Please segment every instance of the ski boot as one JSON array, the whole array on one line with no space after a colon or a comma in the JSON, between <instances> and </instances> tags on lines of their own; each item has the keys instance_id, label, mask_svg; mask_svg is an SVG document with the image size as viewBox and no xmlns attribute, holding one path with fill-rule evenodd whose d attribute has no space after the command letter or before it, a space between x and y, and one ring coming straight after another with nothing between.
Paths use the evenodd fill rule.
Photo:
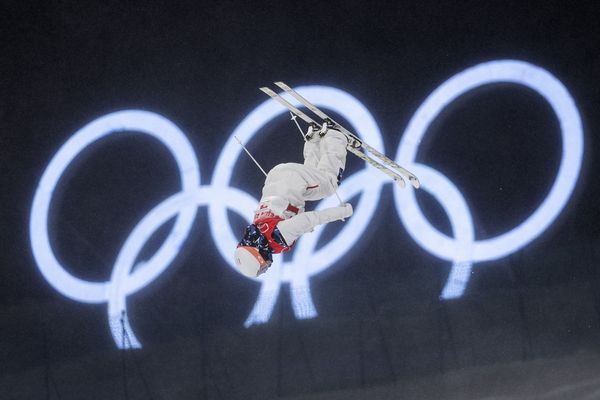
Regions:
<instances>
[{"instance_id":1,"label":"ski boot","mask_svg":"<svg viewBox=\"0 0 600 400\"><path fill-rule=\"evenodd\" d=\"M306 135L305 133L305 138L308 142L309 141L314 138L315 133L319 132L319 136L322 129L318 124L310 124L308 128Z\"/></svg>"}]
</instances>

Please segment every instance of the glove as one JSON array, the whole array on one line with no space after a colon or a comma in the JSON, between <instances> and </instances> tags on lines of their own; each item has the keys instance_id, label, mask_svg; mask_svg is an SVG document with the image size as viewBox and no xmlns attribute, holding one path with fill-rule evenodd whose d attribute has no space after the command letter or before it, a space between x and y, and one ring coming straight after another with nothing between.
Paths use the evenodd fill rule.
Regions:
<instances>
[{"instance_id":1,"label":"glove","mask_svg":"<svg viewBox=\"0 0 600 400\"><path fill-rule=\"evenodd\" d=\"M343 218L345 218L350 217L353 213L353 208L351 204L349 203L345 203L344 205L339 208L343 208Z\"/></svg>"},{"instance_id":2,"label":"glove","mask_svg":"<svg viewBox=\"0 0 600 400\"><path fill-rule=\"evenodd\" d=\"M351 204L347 203L335 207L327 208L322 210L305 213L302 213L297 216L292 218L314 218L317 219L308 223L312 226L314 226L327 223L338 220L343 220L353 214L353 210Z\"/></svg>"}]
</instances>

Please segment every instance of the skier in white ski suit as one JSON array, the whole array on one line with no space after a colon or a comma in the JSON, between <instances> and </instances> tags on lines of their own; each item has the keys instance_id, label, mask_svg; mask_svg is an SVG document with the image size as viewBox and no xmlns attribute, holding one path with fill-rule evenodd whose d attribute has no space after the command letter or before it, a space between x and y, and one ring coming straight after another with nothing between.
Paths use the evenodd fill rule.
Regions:
<instances>
[{"instance_id":1,"label":"skier in white ski suit","mask_svg":"<svg viewBox=\"0 0 600 400\"><path fill-rule=\"evenodd\" d=\"M253 224L246 227L243 237L235 251L234 257L239 270L245 275L254 277L266 272L272 263L272 253L282 253L290 250L296 240L304 233L312 231L315 226L346 218L353 214L352 206L348 203L318 211L304 212L305 202L320 200L335 193L345 167L348 138L337 130L331 128L316 132L309 128L303 152L305 163L286 163L277 165L268 172L262 192L262 197L254 216Z\"/></svg>"}]
</instances>

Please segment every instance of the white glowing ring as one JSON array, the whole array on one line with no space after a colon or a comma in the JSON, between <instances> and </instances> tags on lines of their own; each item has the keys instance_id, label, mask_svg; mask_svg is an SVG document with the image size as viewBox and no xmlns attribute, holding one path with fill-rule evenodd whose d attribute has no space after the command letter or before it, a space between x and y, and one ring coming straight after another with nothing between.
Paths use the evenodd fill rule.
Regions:
<instances>
[{"instance_id":1,"label":"white glowing ring","mask_svg":"<svg viewBox=\"0 0 600 400\"><path fill-rule=\"evenodd\" d=\"M455 239L453 243L456 248L452 253L452 268L441 295L442 298L452 298L461 296L470 277L472 263L470 259L474 240L474 229L471 214L467 204L463 197L454 184L439 172L432 168L421 164L414 164L413 172L420 178L421 187L431 193L438 201L448 216ZM405 211L409 214L415 213L418 206L416 202L411 202Z\"/></svg>"},{"instance_id":2,"label":"white glowing ring","mask_svg":"<svg viewBox=\"0 0 600 400\"><path fill-rule=\"evenodd\" d=\"M117 286L124 296L140 289L154 279L166 268L179 251L181 245L188 235L194 220L197 209L194 204L182 205L169 235L150 259L141 267L129 274L133 265L126 266L126 275L120 274L119 279L115 280L115 272L123 269L113 269L113 277L108 282L90 282L72 276L58 261L52 249L48 234L48 216L53 194L62 175L70 164L84 149L98 140L109 135L134 131L150 135L161 141L173 155L181 175L182 193L189 193L198 187L200 177L197 159L191 145L184 134L172 122L157 114L139 110L129 110L112 113L97 119L77 131L59 150L49 164L42 176L34 197L30 219L30 237L33 254L40 271L47 281L58 291L65 296L78 301L90 303L115 302L119 299L114 296ZM138 343L130 330L128 321L125 321L133 347L137 347ZM114 319L116 315L109 315L109 319Z\"/></svg>"},{"instance_id":3,"label":"white glowing ring","mask_svg":"<svg viewBox=\"0 0 600 400\"><path fill-rule=\"evenodd\" d=\"M156 278L162 271L168 267L173 259L179 253L179 246L172 248L169 254L164 256L162 269L151 270L142 265L142 271L136 283L129 279L131 268L143 247L158 228L185 209L192 207L196 209L201 206L208 205L217 199L226 198L237 199L230 204L231 209L240 215L246 217L252 214L256 204L256 200L247 194L235 188L218 189L208 186L201 186L188 191L183 191L173 195L162 202L145 215L143 219L137 224L127 239L117 257L111 276L111 284L109 288L108 304L109 324L116 343L122 347L122 328L126 329L132 347L141 347L127 320L124 328L121 323L122 312L126 310L126 296L131 293L130 287L140 284L147 284Z\"/></svg>"},{"instance_id":4,"label":"white glowing ring","mask_svg":"<svg viewBox=\"0 0 600 400\"><path fill-rule=\"evenodd\" d=\"M562 139L562 157L557 176L549 194L536 211L520 225L508 232L497 237L473 242L472 254L466 259L473 262L497 259L507 255L525 246L542 233L554 220L563 208L573 192L581 166L583 150L583 135L580 117L574 102L567 90L558 80L545 70L524 62L511 60L501 60L478 65L459 73L435 90L419 108L411 120L401 140L396 158L397 162L410 168L418 164L415 160L419 144L430 124L445 107L461 95L482 85L500 82L514 83L526 86L536 91L546 99L559 119ZM449 260L456 258L461 250L454 239L448 237L430 224L417 206L414 192L409 189L408 193L395 192L395 201L405 227L414 240L425 249L438 257ZM424 189L429 190L426 181Z\"/></svg>"}]
</instances>

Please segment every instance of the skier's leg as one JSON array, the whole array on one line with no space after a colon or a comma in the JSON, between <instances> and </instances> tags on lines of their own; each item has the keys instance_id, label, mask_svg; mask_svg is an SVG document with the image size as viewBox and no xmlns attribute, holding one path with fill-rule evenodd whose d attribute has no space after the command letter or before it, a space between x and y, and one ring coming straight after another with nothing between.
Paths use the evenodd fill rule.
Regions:
<instances>
[{"instance_id":1,"label":"skier's leg","mask_svg":"<svg viewBox=\"0 0 600 400\"><path fill-rule=\"evenodd\" d=\"M339 182L342 173L345 168L346 156L347 152L346 148L348 143L346 136L338 131L330 128L320 142L320 158L316 168L327 175L332 182L336 182L336 187Z\"/></svg>"},{"instance_id":2,"label":"skier's leg","mask_svg":"<svg viewBox=\"0 0 600 400\"><path fill-rule=\"evenodd\" d=\"M304 195L307 187L307 182L304 171L311 168L295 163L286 163L277 165L269 171L262 190L262 195L261 202L268 198L277 197L286 200L284 209L289 203L303 210L305 203Z\"/></svg>"},{"instance_id":3,"label":"skier's leg","mask_svg":"<svg viewBox=\"0 0 600 400\"><path fill-rule=\"evenodd\" d=\"M267 175L262 191L262 197L275 196L284 197L291 192L304 190L306 184L299 175L297 171L299 164L289 163L282 163L284 164L279 164L272 168Z\"/></svg>"},{"instance_id":4,"label":"skier's leg","mask_svg":"<svg viewBox=\"0 0 600 400\"><path fill-rule=\"evenodd\" d=\"M309 140L305 141L303 152L304 160L304 165L311 166L309 167L317 168L319 163L320 155L320 145L319 145L321 138L318 134L318 132L312 134L312 136Z\"/></svg>"}]
</instances>

